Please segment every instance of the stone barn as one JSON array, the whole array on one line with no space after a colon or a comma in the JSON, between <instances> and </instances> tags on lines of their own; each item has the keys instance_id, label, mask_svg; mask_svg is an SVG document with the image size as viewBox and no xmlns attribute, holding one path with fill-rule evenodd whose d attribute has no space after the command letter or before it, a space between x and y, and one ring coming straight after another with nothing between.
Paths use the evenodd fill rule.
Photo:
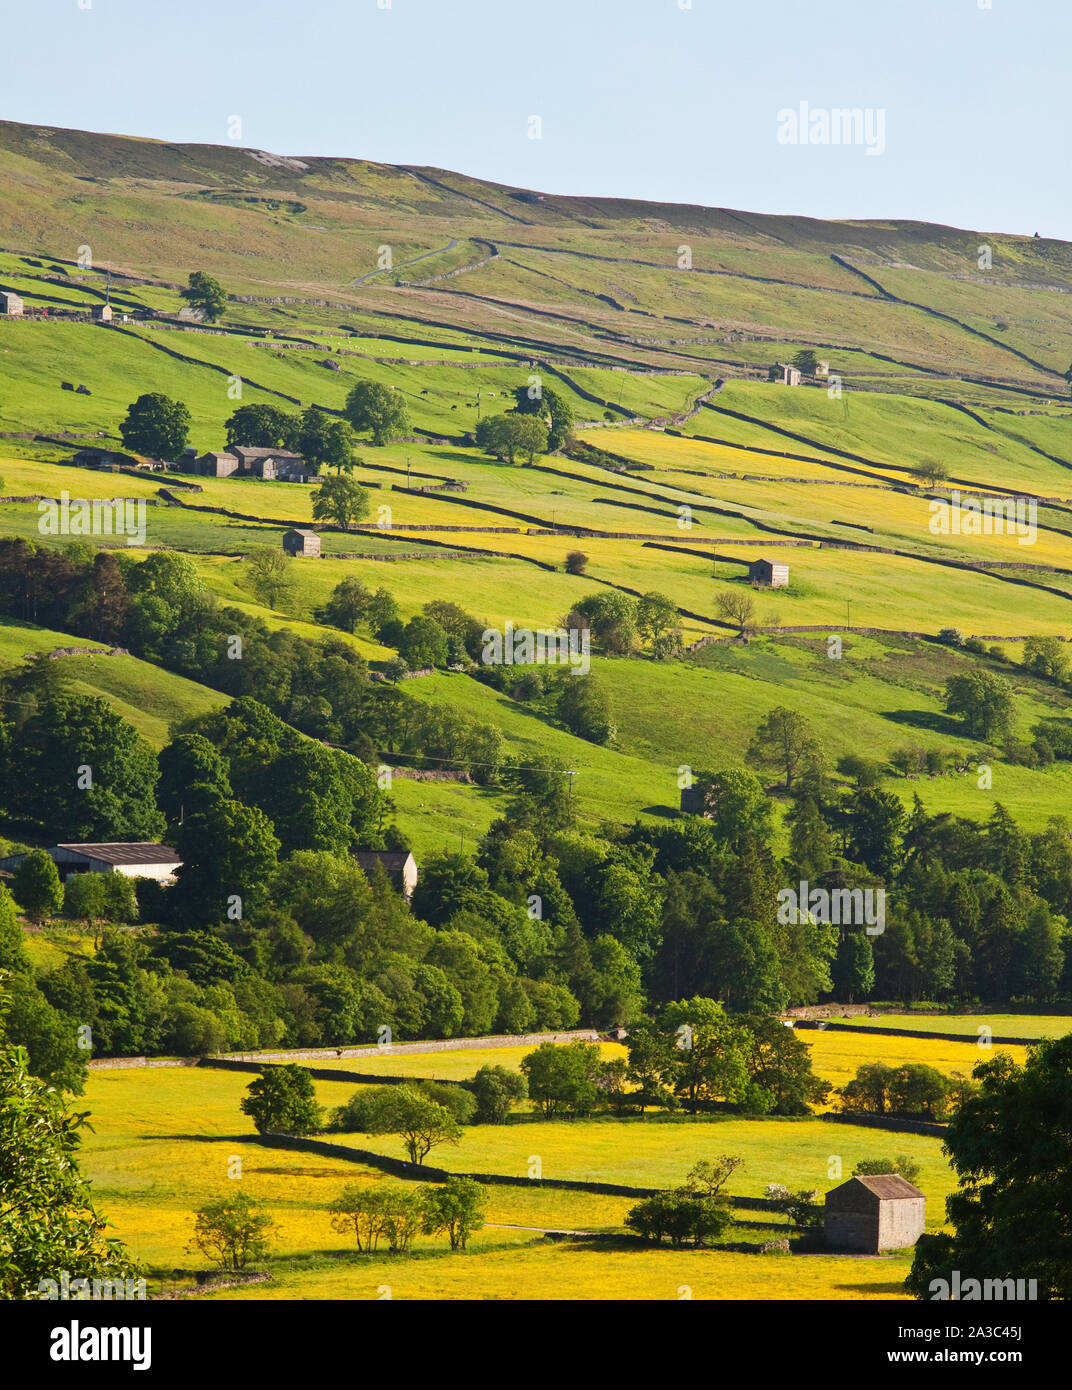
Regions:
<instances>
[{"instance_id":1,"label":"stone barn","mask_svg":"<svg viewBox=\"0 0 1072 1390\"><path fill-rule=\"evenodd\" d=\"M21 316L24 311L24 302L22 298L13 292L0 290L0 312L9 316Z\"/></svg>"},{"instance_id":2,"label":"stone barn","mask_svg":"<svg viewBox=\"0 0 1072 1390\"><path fill-rule=\"evenodd\" d=\"M318 534L310 529L295 528L284 533L282 544L285 552L294 556L319 557L321 552L321 543Z\"/></svg>"},{"instance_id":3,"label":"stone barn","mask_svg":"<svg viewBox=\"0 0 1072 1390\"><path fill-rule=\"evenodd\" d=\"M785 363L781 363L770 366L767 380L791 386L799 386L801 382L801 372L791 364Z\"/></svg>"},{"instance_id":4,"label":"stone barn","mask_svg":"<svg viewBox=\"0 0 1072 1390\"><path fill-rule=\"evenodd\" d=\"M110 323L113 319L113 309L109 302L102 305L97 305L92 308L92 318L94 322L103 323Z\"/></svg>"},{"instance_id":5,"label":"stone barn","mask_svg":"<svg viewBox=\"0 0 1072 1390\"><path fill-rule=\"evenodd\" d=\"M234 474L238 468L238 460L232 453L225 451L209 451L190 460L188 453L183 455L182 465L184 469L200 475L223 478Z\"/></svg>"},{"instance_id":6,"label":"stone barn","mask_svg":"<svg viewBox=\"0 0 1072 1390\"><path fill-rule=\"evenodd\" d=\"M925 1196L914 1185L898 1174L854 1177L828 1192L825 1199L824 1232L826 1245L830 1248L872 1254L913 1246L924 1231L925 1215Z\"/></svg>"},{"instance_id":7,"label":"stone barn","mask_svg":"<svg viewBox=\"0 0 1072 1390\"><path fill-rule=\"evenodd\" d=\"M788 587L789 581L789 565L774 563L761 559L749 564L749 578L753 586L771 588Z\"/></svg>"},{"instance_id":8,"label":"stone barn","mask_svg":"<svg viewBox=\"0 0 1072 1390\"><path fill-rule=\"evenodd\" d=\"M409 902L418 881L418 866L412 854L408 851L353 851L354 858L365 873L370 876L378 865L382 867L394 885Z\"/></svg>"}]
</instances>

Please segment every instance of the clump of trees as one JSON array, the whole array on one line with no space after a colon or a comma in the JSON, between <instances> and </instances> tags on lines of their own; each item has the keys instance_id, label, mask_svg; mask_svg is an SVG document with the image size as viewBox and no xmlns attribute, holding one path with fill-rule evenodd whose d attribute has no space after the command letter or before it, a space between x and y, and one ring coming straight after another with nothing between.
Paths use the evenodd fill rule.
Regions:
<instances>
[{"instance_id":1,"label":"clump of trees","mask_svg":"<svg viewBox=\"0 0 1072 1390\"><path fill-rule=\"evenodd\" d=\"M358 1131L376 1135L398 1135L402 1140L409 1162L421 1166L433 1148L445 1143L457 1145L461 1137L461 1126L472 1119L476 1106L475 1096L460 1087L430 1087L429 1083L404 1083L383 1086L357 1092L345 1106L338 1108L333 1117L332 1128L342 1131Z\"/></svg>"},{"instance_id":2,"label":"clump of trees","mask_svg":"<svg viewBox=\"0 0 1072 1390\"><path fill-rule=\"evenodd\" d=\"M544 1118L551 1119L562 1116L571 1119L591 1114L601 1097L597 1083L603 1065L599 1044L576 1041L565 1045L545 1042L522 1059L521 1070L527 1082L529 1098L541 1108Z\"/></svg>"},{"instance_id":3,"label":"clump of trees","mask_svg":"<svg viewBox=\"0 0 1072 1390\"><path fill-rule=\"evenodd\" d=\"M728 1108L750 1113L807 1114L812 1104L824 1102L830 1087L813 1073L806 1044L777 1020L762 1016L730 1016L716 1000L697 997L666 1005L653 1020L641 1020L628 1031L628 1058L603 1061L598 1044L579 1041L564 1045L546 1042L524 1058L520 1067L528 1082L528 1093L547 1119L585 1117L604 1104L619 1114L632 1110L643 1114L647 1108L685 1109L692 1113Z\"/></svg>"},{"instance_id":4,"label":"clump of trees","mask_svg":"<svg viewBox=\"0 0 1072 1390\"><path fill-rule=\"evenodd\" d=\"M539 421L546 428L546 449L553 452L566 446L572 441L571 430L574 420L573 410L568 401L560 392L540 381L534 382L514 388L515 412Z\"/></svg>"},{"instance_id":5,"label":"clump of trees","mask_svg":"<svg viewBox=\"0 0 1072 1390\"><path fill-rule=\"evenodd\" d=\"M941 1122L970 1096L975 1089L970 1081L955 1072L951 1077L926 1064L907 1064L893 1068L883 1063L867 1063L859 1067L855 1078L837 1092L843 1111L870 1113Z\"/></svg>"},{"instance_id":6,"label":"clump of trees","mask_svg":"<svg viewBox=\"0 0 1072 1390\"><path fill-rule=\"evenodd\" d=\"M227 447L237 446L280 448L296 451L301 430L301 416L272 405L260 403L250 403L237 408L225 423Z\"/></svg>"},{"instance_id":7,"label":"clump of trees","mask_svg":"<svg viewBox=\"0 0 1072 1390\"><path fill-rule=\"evenodd\" d=\"M773 1208L786 1216L787 1222L802 1231L814 1230L823 1224L824 1206L818 1201L819 1191L812 1189L792 1190L783 1184L773 1183L765 1187L765 1196L772 1204Z\"/></svg>"},{"instance_id":8,"label":"clump of trees","mask_svg":"<svg viewBox=\"0 0 1072 1390\"><path fill-rule=\"evenodd\" d=\"M559 681L556 711L563 724L574 734L596 744L604 744L611 741L616 731L611 712L609 697L603 685L595 676L567 673Z\"/></svg>"},{"instance_id":9,"label":"clump of trees","mask_svg":"<svg viewBox=\"0 0 1072 1390\"><path fill-rule=\"evenodd\" d=\"M501 1124L506 1122L513 1106L527 1098L528 1092L525 1076L501 1066L484 1065L475 1074L469 1085L475 1099L473 1122L480 1124Z\"/></svg>"},{"instance_id":10,"label":"clump of trees","mask_svg":"<svg viewBox=\"0 0 1072 1390\"><path fill-rule=\"evenodd\" d=\"M507 413L483 417L478 423L475 432L475 441L478 447L502 461L513 465L519 455L530 465L534 463L537 456L547 452L549 447L549 437L546 425L538 416Z\"/></svg>"},{"instance_id":11,"label":"clump of trees","mask_svg":"<svg viewBox=\"0 0 1072 1390\"><path fill-rule=\"evenodd\" d=\"M713 1161L701 1161L691 1169L684 1185L646 1198L627 1213L624 1224L643 1239L655 1244L668 1240L675 1249L689 1246L700 1248L723 1235L732 1222L732 1208L722 1189L726 1181L744 1161L739 1156L723 1155Z\"/></svg>"},{"instance_id":12,"label":"clump of trees","mask_svg":"<svg viewBox=\"0 0 1072 1390\"><path fill-rule=\"evenodd\" d=\"M138 907L135 881L126 875L118 874L81 873L70 875L63 890L62 914L66 919L84 922L93 929L98 923L115 925L134 923L138 918ZM95 944L99 946L99 937Z\"/></svg>"},{"instance_id":13,"label":"clump of trees","mask_svg":"<svg viewBox=\"0 0 1072 1390\"><path fill-rule=\"evenodd\" d=\"M683 649L678 609L671 599L656 591L651 591L636 599L616 591L602 591L584 597L577 602L562 622L566 629L589 630L592 641L608 655L629 655L644 644L655 659L660 660L679 655Z\"/></svg>"},{"instance_id":14,"label":"clump of trees","mask_svg":"<svg viewBox=\"0 0 1072 1390\"><path fill-rule=\"evenodd\" d=\"M982 669L975 669L950 677L945 684L945 712L962 718L967 735L987 741L1007 734L1013 707L1011 688L1004 678Z\"/></svg>"},{"instance_id":15,"label":"clump of trees","mask_svg":"<svg viewBox=\"0 0 1072 1390\"><path fill-rule=\"evenodd\" d=\"M894 1159L884 1158L865 1159L858 1162L853 1169L853 1176L863 1176L897 1174L914 1184L921 1175L920 1165L909 1156L901 1154Z\"/></svg>"},{"instance_id":16,"label":"clump of trees","mask_svg":"<svg viewBox=\"0 0 1072 1390\"><path fill-rule=\"evenodd\" d=\"M438 1185L425 1185L415 1188L385 1183L348 1185L330 1206L332 1228L339 1233L353 1234L359 1253L374 1254L381 1240L385 1240L392 1255L406 1253L418 1234L446 1234L452 1251L465 1250L472 1235L483 1227L486 1211L486 1189L474 1180L455 1176Z\"/></svg>"},{"instance_id":17,"label":"clump of trees","mask_svg":"<svg viewBox=\"0 0 1072 1390\"><path fill-rule=\"evenodd\" d=\"M359 1253L374 1254L381 1239L387 1240L391 1253L405 1253L424 1224L424 1189L414 1189L398 1184L381 1183L371 1184L354 1183L345 1187L329 1208L332 1229L339 1233L353 1236Z\"/></svg>"}]
</instances>

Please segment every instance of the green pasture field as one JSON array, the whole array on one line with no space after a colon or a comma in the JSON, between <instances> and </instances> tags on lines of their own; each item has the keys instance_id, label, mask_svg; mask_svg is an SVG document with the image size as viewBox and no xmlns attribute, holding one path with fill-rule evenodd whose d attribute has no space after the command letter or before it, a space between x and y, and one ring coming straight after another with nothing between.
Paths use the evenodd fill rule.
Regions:
<instances>
[{"instance_id":1,"label":"green pasture field","mask_svg":"<svg viewBox=\"0 0 1072 1390\"><path fill-rule=\"evenodd\" d=\"M389 795L395 807L396 822L404 834L408 845L418 860L447 849L470 850L485 835L493 822L504 814L507 797L501 788L472 786L464 783L419 781L394 777Z\"/></svg>"},{"instance_id":2,"label":"green pasture field","mask_svg":"<svg viewBox=\"0 0 1072 1390\"><path fill-rule=\"evenodd\" d=\"M1001 275L999 250L998 259L990 271L975 269L971 277L953 276L935 271L882 266L874 273L884 288L902 298L925 304L941 303L943 311L1046 364L1063 372L1062 358L1072 326L1072 307L1062 302L1062 297L1049 295L1043 289L1011 284Z\"/></svg>"},{"instance_id":3,"label":"green pasture field","mask_svg":"<svg viewBox=\"0 0 1072 1390\"><path fill-rule=\"evenodd\" d=\"M158 750L168 741L170 725L223 706L227 698L195 682L129 655L110 657L75 656L58 658L56 663L67 679L70 692L102 697ZM17 625L11 619L0 618L0 670L20 664L27 653L49 652L61 647L87 647L108 650L101 644L40 628Z\"/></svg>"},{"instance_id":4,"label":"green pasture field","mask_svg":"<svg viewBox=\"0 0 1072 1390\"><path fill-rule=\"evenodd\" d=\"M713 319L733 326L760 323L778 340L813 339L815 324L820 323L841 343L862 347L938 369L948 368L951 337L955 341L958 360L966 368L995 375L1009 371L1010 358L1001 348L934 319L920 310L882 300L872 293L837 294L808 285L779 284L774 295L770 286L752 278L681 273L668 253L663 266L583 260L526 251L487 264L465 276L465 289L474 294L531 301L539 296L570 307L587 318L607 320L615 315L605 298L617 301L620 318L626 318L629 303L639 299L648 310L701 323ZM630 331L635 333L643 322L628 314ZM1043 382L1045 374L1035 371L1034 378ZM862 280L853 288L864 289ZM1031 370L1023 363L1020 372Z\"/></svg>"},{"instance_id":5,"label":"green pasture field","mask_svg":"<svg viewBox=\"0 0 1072 1390\"><path fill-rule=\"evenodd\" d=\"M948 467L954 483L1021 489L1042 496L1072 497L1072 479L1067 468L1035 453L1008 435L984 428L962 412L945 405L915 397L844 391L840 400L831 400L825 390L782 387L760 383L732 382L684 427L685 431L800 453L821 453L824 448L838 448L861 456L905 478L913 466L933 457ZM732 409L812 440L808 445L723 414L718 408ZM1019 418L1007 417L1010 424L1020 426ZM1064 417L1072 434L1072 415Z\"/></svg>"}]
</instances>

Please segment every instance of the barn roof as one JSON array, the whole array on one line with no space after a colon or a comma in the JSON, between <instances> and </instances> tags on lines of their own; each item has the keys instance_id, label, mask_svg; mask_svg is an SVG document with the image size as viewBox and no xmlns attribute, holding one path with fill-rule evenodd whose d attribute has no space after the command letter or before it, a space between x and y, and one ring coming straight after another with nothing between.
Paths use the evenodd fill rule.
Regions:
<instances>
[{"instance_id":1,"label":"barn roof","mask_svg":"<svg viewBox=\"0 0 1072 1390\"><path fill-rule=\"evenodd\" d=\"M916 1186L899 1174L886 1174L884 1175L858 1175L853 1180L863 1185L881 1199L917 1198L924 1195Z\"/></svg>"},{"instance_id":2,"label":"barn roof","mask_svg":"<svg viewBox=\"0 0 1072 1390\"><path fill-rule=\"evenodd\" d=\"M292 528L285 534L292 535L297 535L306 538L317 538L318 534L316 531L304 528Z\"/></svg>"},{"instance_id":3,"label":"barn roof","mask_svg":"<svg viewBox=\"0 0 1072 1390\"><path fill-rule=\"evenodd\" d=\"M354 851L354 857L362 869L372 868L378 863L382 864L386 870L401 871L412 856L410 851Z\"/></svg>"},{"instance_id":4,"label":"barn roof","mask_svg":"<svg viewBox=\"0 0 1072 1390\"><path fill-rule=\"evenodd\" d=\"M232 446L229 452L241 459L248 459L275 458L301 460L302 456L295 452L286 449L257 446Z\"/></svg>"},{"instance_id":5,"label":"barn roof","mask_svg":"<svg viewBox=\"0 0 1072 1390\"><path fill-rule=\"evenodd\" d=\"M924 1198L924 1194L913 1184L898 1174L857 1175L826 1194L828 1199L836 1194L848 1196L854 1191L865 1190L880 1201Z\"/></svg>"},{"instance_id":6,"label":"barn roof","mask_svg":"<svg viewBox=\"0 0 1072 1390\"><path fill-rule=\"evenodd\" d=\"M147 842L104 842L100 843L74 843L58 844L56 848L79 854L105 862L115 864L167 863L180 863L181 859L174 849L157 843Z\"/></svg>"}]
</instances>

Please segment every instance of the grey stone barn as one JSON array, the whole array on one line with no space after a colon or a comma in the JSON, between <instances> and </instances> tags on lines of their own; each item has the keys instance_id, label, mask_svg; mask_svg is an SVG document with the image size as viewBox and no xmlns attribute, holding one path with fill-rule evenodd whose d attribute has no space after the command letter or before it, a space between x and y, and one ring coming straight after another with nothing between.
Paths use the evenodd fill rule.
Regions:
<instances>
[{"instance_id":1,"label":"grey stone barn","mask_svg":"<svg viewBox=\"0 0 1072 1390\"><path fill-rule=\"evenodd\" d=\"M228 477L238 470L238 460L236 456L226 451L209 451L191 460L188 455L184 455L183 466L193 472L204 476L219 477Z\"/></svg>"},{"instance_id":2,"label":"grey stone barn","mask_svg":"<svg viewBox=\"0 0 1072 1390\"><path fill-rule=\"evenodd\" d=\"M9 316L21 316L24 311L24 302L22 297L12 291L0 290L0 312Z\"/></svg>"},{"instance_id":3,"label":"grey stone barn","mask_svg":"<svg viewBox=\"0 0 1072 1390\"><path fill-rule=\"evenodd\" d=\"M235 445L228 451L238 459L238 474L258 477L264 480L275 480L305 482L312 470L306 466L301 455L286 449Z\"/></svg>"},{"instance_id":4,"label":"grey stone barn","mask_svg":"<svg viewBox=\"0 0 1072 1390\"><path fill-rule=\"evenodd\" d=\"M785 564L778 564L761 559L749 564L749 579L754 586L770 588L788 587L789 581L789 567Z\"/></svg>"},{"instance_id":5,"label":"grey stone barn","mask_svg":"<svg viewBox=\"0 0 1072 1390\"><path fill-rule=\"evenodd\" d=\"M824 1233L826 1245L831 1248L873 1254L913 1246L924 1231L925 1215L925 1196L914 1185L898 1174L854 1177L828 1192L825 1198Z\"/></svg>"},{"instance_id":6,"label":"grey stone barn","mask_svg":"<svg viewBox=\"0 0 1072 1390\"><path fill-rule=\"evenodd\" d=\"M418 880L418 866L412 854L408 851L354 851L353 856L366 875L372 875L377 865L382 866L395 887L399 889L407 901L411 899Z\"/></svg>"},{"instance_id":7,"label":"grey stone barn","mask_svg":"<svg viewBox=\"0 0 1072 1390\"><path fill-rule=\"evenodd\" d=\"M318 534L312 530L301 528L295 528L285 532L282 541L284 551L290 555L319 557L321 550L321 543Z\"/></svg>"}]
</instances>

